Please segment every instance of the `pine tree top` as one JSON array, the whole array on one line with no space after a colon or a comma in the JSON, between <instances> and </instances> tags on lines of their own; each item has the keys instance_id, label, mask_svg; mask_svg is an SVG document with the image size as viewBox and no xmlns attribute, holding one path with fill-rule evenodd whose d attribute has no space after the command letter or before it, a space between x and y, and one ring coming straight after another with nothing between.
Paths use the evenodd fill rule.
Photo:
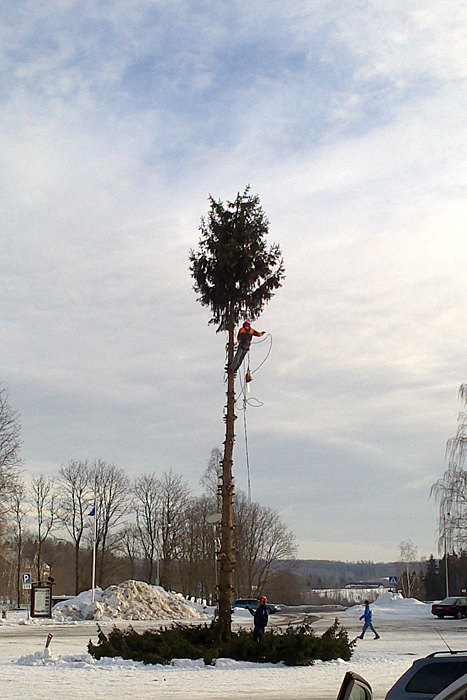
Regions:
<instances>
[{"instance_id":1,"label":"pine tree top","mask_svg":"<svg viewBox=\"0 0 467 700\"><path fill-rule=\"evenodd\" d=\"M253 320L257 319L265 306L284 279L284 263L279 245L273 244L268 247L265 238L269 231L269 223L260 204L258 195L251 195L249 185L242 194L238 194L234 202L223 203L209 196L210 208L207 218L201 218L199 247L197 251L190 250L190 270L194 280L193 288L198 295L198 301L204 306L209 306L213 314L209 322L217 325L217 332L226 330L229 324L237 324L242 316Z\"/></svg>"}]
</instances>

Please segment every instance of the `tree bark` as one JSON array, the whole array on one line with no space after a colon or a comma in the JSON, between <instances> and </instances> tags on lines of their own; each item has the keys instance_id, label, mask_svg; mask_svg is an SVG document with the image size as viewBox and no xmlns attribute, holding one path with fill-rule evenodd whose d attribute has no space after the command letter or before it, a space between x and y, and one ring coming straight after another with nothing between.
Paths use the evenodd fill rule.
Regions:
<instances>
[{"instance_id":1,"label":"tree bark","mask_svg":"<svg viewBox=\"0 0 467 700\"><path fill-rule=\"evenodd\" d=\"M22 535L20 530L18 535L17 550L17 567L16 578L17 600L17 607L19 610L21 603L21 565L22 543Z\"/></svg>"},{"instance_id":2,"label":"tree bark","mask_svg":"<svg viewBox=\"0 0 467 700\"><path fill-rule=\"evenodd\" d=\"M79 593L79 565L80 545L80 541L75 541L75 559L74 563L75 579L75 595L76 597Z\"/></svg>"},{"instance_id":3,"label":"tree bark","mask_svg":"<svg viewBox=\"0 0 467 700\"><path fill-rule=\"evenodd\" d=\"M224 445L224 454L222 466L222 507L221 546L219 560L219 615L218 620L221 630L221 634L224 639L228 639L231 634L231 607L233 588L233 571L234 567L233 554L233 483L232 474L233 450L235 435L234 429L235 415L235 373L230 368L234 355L234 322L228 324L227 369L227 403L225 420L226 424L226 435Z\"/></svg>"}]
</instances>

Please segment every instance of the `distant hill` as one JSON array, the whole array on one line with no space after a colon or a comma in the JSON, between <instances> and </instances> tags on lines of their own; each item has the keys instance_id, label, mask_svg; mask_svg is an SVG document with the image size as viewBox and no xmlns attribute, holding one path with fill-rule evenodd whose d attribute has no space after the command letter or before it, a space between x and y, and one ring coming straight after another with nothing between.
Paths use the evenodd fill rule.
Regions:
<instances>
[{"instance_id":1,"label":"distant hill","mask_svg":"<svg viewBox=\"0 0 467 700\"><path fill-rule=\"evenodd\" d=\"M307 585L313 587L342 587L350 583L359 582L377 582L384 578L397 575L401 565L397 562L381 562L375 563L370 561L350 562L327 560L297 560L285 562L276 562L277 568L287 568L301 578L305 579Z\"/></svg>"}]
</instances>

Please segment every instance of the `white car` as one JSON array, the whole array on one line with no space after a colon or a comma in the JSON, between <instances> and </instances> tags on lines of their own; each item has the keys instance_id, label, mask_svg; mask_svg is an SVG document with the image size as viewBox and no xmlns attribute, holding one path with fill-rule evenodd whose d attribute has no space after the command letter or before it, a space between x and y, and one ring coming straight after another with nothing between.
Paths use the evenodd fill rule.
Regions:
<instances>
[{"instance_id":1,"label":"white car","mask_svg":"<svg viewBox=\"0 0 467 700\"><path fill-rule=\"evenodd\" d=\"M353 672L347 672L342 683L337 700L373 700L373 693L370 685L364 678ZM467 700L467 673L450 684L439 693L434 696L433 700ZM422 699L423 695L418 696Z\"/></svg>"},{"instance_id":2,"label":"white car","mask_svg":"<svg viewBox=\"0 0 467 700\"><path fill-rule=\"evenodd\" d=\"M386 700L431 700L439 695L449 686L462 677L467 674L467 651L437 651L423 658L416 659L408 670L399 678L386 695Z\"/></svg>"}]
</instances>

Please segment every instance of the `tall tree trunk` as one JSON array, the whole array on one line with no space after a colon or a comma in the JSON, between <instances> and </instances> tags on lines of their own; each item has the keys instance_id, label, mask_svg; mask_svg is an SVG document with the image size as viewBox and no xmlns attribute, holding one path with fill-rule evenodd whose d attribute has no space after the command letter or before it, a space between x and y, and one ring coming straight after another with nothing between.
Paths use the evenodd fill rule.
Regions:
<instances>
[{"instance_id":1,"label":"tall tree trunk","mask_svg":"<svg viewBox=\"0 0 467 700\"><path fill-rule=\"evenodd\" d=\"M221 536L221 546L219 558L219 622L222 636L225 640L231 636L231 605L233 588L232 581L232 574L234 566L233 555L233 485L232 476L233 448L235 436L234 429L234 423L236 418L234 410L235 404L235 390L234 386L235 374L230 368L234 355L234 323L230 322L228 328L227 369L227 408L225 420L226 424L226 436L224 444L224 453L222 469L222 513Z\"/></svg>"},{"instance_id":2,"label":"tall tree trunk","mask_svg":"<svg viewBox=\"0 0 467 700\"><path fill-rule=\"evenodd\" d=\"M148 575L148 581L149 585L152 585L153 581L154 564L154 560L153 555L152 555L148 557L148 566L149 570Z\"/></svg>"},{"instance_id":3,"label":"tall tree trunk","mask_svg":"<svg viewBox=\"0 0 467 700\"><path fill-rule=\"evenodd\" d=\"M39 536L37 552L37 581L41 583L41 567L40 563L41 561L42 541L40 538L40 533Z\"/></svg>"},{"instance_id":4,"label":"tall tree trunk","mask_svg":"<svg viewBox=\"0 0 467 700\"><path fill-rule=\"evenodd\" d=\"M75 595L76 597L79 593L79 562L80 544L79 542L75 542L75 560L74 564L75 572Z\"/></svg>"},{"instance_id":5,"label":"tall tree trunk","mask_svg":"<svg viewBox=\"0 0 467 700\"><path fill-rule=\"evenodd\" d=\"M22 536L20 531L18 538L17 549L17 564L16 581L17 603L17 608L20 608L21 602L21 566L22 544Z\"/></svg>"}]
</instances>

